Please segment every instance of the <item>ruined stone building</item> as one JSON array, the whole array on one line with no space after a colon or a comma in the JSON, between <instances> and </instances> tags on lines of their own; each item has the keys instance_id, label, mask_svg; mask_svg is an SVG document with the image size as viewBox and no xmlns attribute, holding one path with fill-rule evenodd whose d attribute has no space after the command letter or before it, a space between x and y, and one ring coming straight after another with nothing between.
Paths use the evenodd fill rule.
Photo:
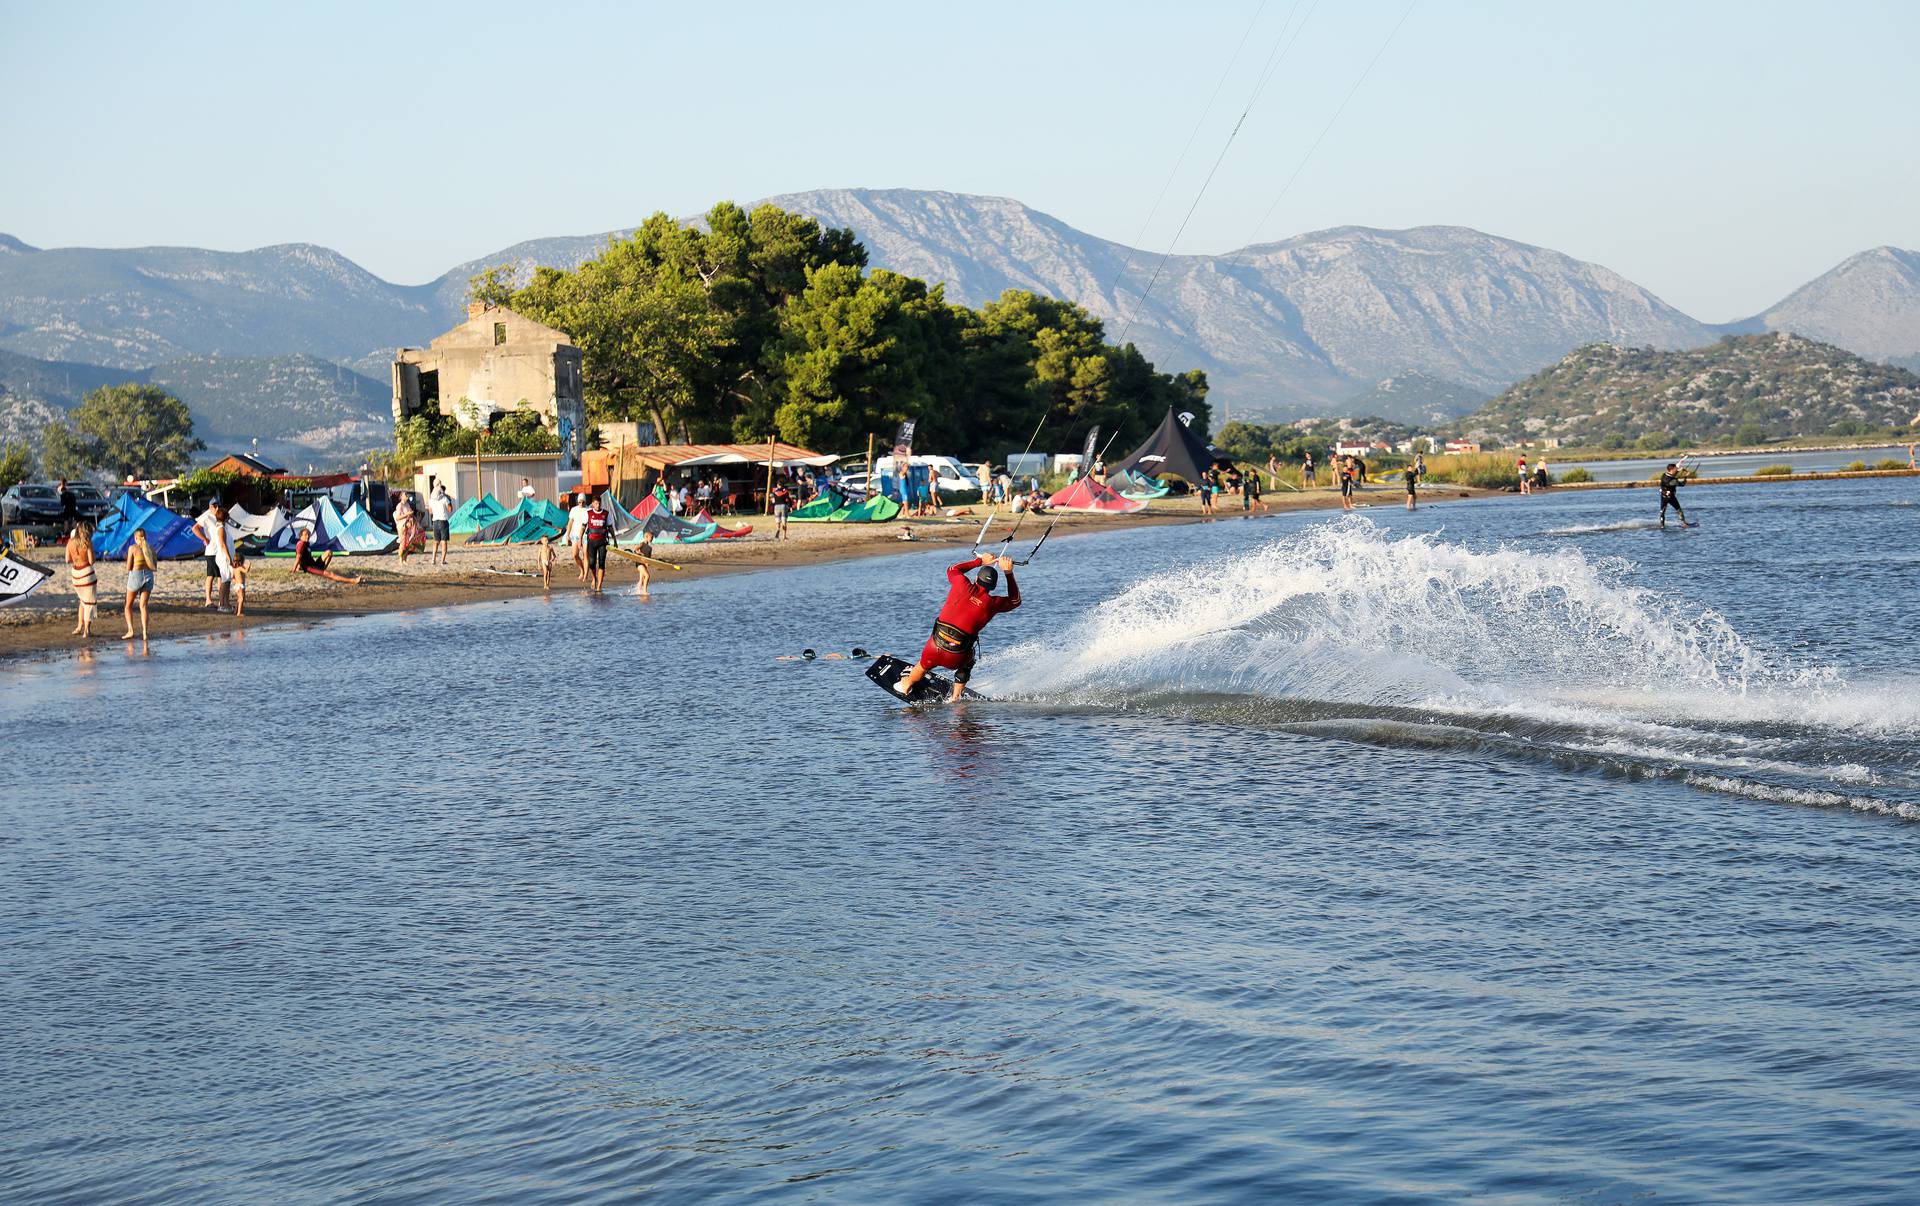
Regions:
<instances>
[{"instance_id":1,"label":"ruined stone building","mask_svg":"<svg viewBox=\"0 0 1920 1206\"><path fill-rule=\"evenodd\" d=\"M466 322L431 341L427 349L400 348L392 367L393 412L396 422L428 411L450 416L469 428L486 425L494 415L523 409L536 411L558 428L563 467L578 468L585 417L582 383L582 354L568 335L502 307L471 303Z\"/></svg>"}]
</instances>

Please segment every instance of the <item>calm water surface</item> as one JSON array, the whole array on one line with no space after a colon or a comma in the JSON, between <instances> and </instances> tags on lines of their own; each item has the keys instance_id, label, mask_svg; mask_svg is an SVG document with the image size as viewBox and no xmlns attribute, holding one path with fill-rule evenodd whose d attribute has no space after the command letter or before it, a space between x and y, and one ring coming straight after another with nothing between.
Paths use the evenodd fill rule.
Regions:
<instances>
[{"instance_id":1,"label":"calm water surface","mask_svg":"<svg viewBox=\"0 0 1920 1206\"><path fill-rule=\"evenodd\" d=\"M0 1071L0 1198L10 1202L602 1202L757 1195L796 1200L1912 1202L1920 1169L1920 656L1910 609L1920 560L1920 488L1909 480L1702 490L1695 531L1647 530L1650 508L1612 492L1059 538L1022 577L1029 605L990 630L978 682L996 701L918 713L889 704L846 663L775 661L800 647L908 649L922 638L948 556L942 552L663 586L655 600L533 600L164 643L140 661L114 647L0 667Z\"/></svg>"},{"instance_id":2,"label":"calm water surface","mask_svg":"<svg viewBox=\"0 0 1920 1206\"><path fill-rule=\"evenodd\" d=\"M1909 462L1906 445L1820 451L1798 451L1786 449L1769 452L1697 457L1688 464L1703 477L1740 476L1752 475L1758 468L1786 463L1797 472L1829 472L1842 470L1857 461L1875 468L1882 460L1895 459L1905 468ZM1670 455L1626 460L1584 462L1580 463L1596 481L1648 480L1657 476L1665 465L1677 458ZM1549 454L1550 464L1569 469L1573 462L1562 465Z\"/></svg>"}]
</instances>

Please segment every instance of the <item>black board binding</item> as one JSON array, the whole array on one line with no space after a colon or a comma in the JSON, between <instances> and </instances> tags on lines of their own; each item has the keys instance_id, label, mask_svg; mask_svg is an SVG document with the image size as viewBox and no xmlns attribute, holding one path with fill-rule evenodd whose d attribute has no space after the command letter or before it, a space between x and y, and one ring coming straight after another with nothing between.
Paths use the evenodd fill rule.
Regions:
<instances>
[{"instance_id":1,"label":"black board binding","mask_svg":"<svg viewBox=\"0 0 1920 1206\"><path fill-rule=\"evenodd\" d=\"M930 671L917 683L910 698L901 696L896 689L899 682L910 670L913 664L885 654L877 656L865 672L867 677L894 699L916 704L945 703L953 687L953 682L936 672ZM974 696L971 691L963 691L963 697Z\"/></svg>"}]
</instances>

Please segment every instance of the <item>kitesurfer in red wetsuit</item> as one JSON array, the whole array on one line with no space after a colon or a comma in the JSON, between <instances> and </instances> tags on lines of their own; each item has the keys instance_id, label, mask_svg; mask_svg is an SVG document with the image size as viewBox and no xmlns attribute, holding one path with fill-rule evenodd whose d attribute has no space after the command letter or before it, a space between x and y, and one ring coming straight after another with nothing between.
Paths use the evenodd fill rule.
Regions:
<instances>
[{"instance_id":1,"label":"kitesurfer in red wetsuit","mask_svg":"<svg viewBox=\"0 0 1920 1206\"><path fill-rule=\"evenodd\" d=\"M949 593L917 663L899 682L895 692L909 700L921 680L932 666L953 670L955 682L949 701L958 700L974 666L976 639L993 616L1018 608L1022 599L1012 572L1013 561L1003 555L996 559L978 557L948 568ZM991 594L1001 571L1006 574L1007 592L1003 597ZM978 568L972 582L965 575Z\"/></svg>"}]
</instances>

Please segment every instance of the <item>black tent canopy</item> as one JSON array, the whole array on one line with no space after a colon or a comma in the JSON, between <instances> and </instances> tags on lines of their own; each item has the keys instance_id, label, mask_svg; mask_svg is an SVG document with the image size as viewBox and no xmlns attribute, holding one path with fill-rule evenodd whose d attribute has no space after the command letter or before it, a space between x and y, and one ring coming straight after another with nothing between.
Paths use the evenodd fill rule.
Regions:
<instances>
[{"instance_id":1,"label":"black tent canopy","mask_svg":"<svg viewBox=\"0 0 1920 1206\"><path fill-rule=\"evenodd\" d=\"M1192 484L1198 484L1202 473L1216 462L1216 456L1170 408L1162 422L1149 438L1121 462L1110 468L1110 472L1130 471L1144 477L1175 475Z\"/></svg>"}]
</instances>

